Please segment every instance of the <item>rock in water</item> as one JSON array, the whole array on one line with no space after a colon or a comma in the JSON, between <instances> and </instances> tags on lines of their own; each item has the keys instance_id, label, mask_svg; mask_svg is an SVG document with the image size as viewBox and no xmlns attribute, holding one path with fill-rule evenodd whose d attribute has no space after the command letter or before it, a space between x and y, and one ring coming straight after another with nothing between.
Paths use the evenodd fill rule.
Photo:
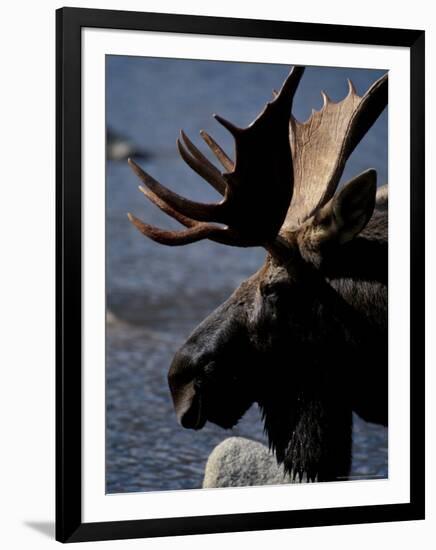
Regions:
<instances>
[{"instance_id":1,"label":"rock in water","mask_svg":"<svg viewBox=\"0 0 436 550\"><path fill-rule=\"evenodd\" d=\"M130 157L140 158L144 159L149 158L149 153L137 147L128 139L108 128L106 134L106 155L108 160L119 161L127 160Z\"/></svg>"},{"instance_id":2,"label":"rock in water","mask_svg":"<svg viewBox=\"0 0 436 550\"><path fill-rule=\"evenodd\" d=\"M278 465L275 457L264 444L241 437L231 437L218 444L210 455L206 464L203 488L231 487L254 486L291 483L290 477L284 472L283 465Z\"/></svg>"},{"instance_id":3,"label":"rock in water","mask_svg":"<svg viewBox=\"0 0 436 550\"><path fill-rule=\"evenodd\" d=\"M383 211L388 209L388 186L387 184L380 187L378 188L376 196L376 209Z\"/></svg>"}]
</instances>

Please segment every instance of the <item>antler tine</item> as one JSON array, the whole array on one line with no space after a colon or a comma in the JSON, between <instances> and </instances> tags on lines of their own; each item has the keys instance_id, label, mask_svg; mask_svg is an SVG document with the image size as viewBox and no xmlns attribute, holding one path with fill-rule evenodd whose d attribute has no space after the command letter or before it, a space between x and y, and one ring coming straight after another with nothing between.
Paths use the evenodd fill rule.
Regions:
<instances>
[{"instance_id":1,"label":"antler tine","mask_svg":"<svg viewBox=\"0 0 436 550\"><path fill-rule=\"evenodd\" d=\"M201 136L214 154L221 164L226 171L230 172L234 170L234 162L230 158L217 143L208 133L201 129L200 134Z\"/></svg>"},{"instance_id":2,"label":"antler tine","mask_svg":"<svg viewBox=\"0 0 436 550\"><path fill-rule=\"evenodd\" d=\"M350 138L347 145L347 156L352 152L380 115L388 103L388 75L387 73L375 82L368 90L362 98L358 111L352 122L353 127L353 131L351 131ZM350 88L353 87L352 83L350 82Z\"/></svg>"},{"instance_id":3,"label":"antler tine","mask_svg":"<svg viewBox=\"0 0 436 550\"><path fill-rule=\"evenodd\" d=\"M253 124L263 116L265 112L273 106L281 108L289 117L291 114L294 96L305 70L305 68L301 66L294 66L279 91L273 89L273 100L269 103L267 105L264 112L255 120Z\"/></svg>"},{"instance_id":4,"label":"antler tine","mask_svg":"<svg viewBox=\"0 0 436 550\"><path fill-rule=\"evenodd\" d=\"M281 88L276 97L275 100L281 101L286 104L289 109L289 113L291 111L292 107L293 98L303 75L306 67L300 66L294 66Z\"/></svg>"},{"instance_id":5,"label":"antler tine","mask_svg":"<svg viewBox=\"0 0 436 550\"><path fill-rule=\"evenodd\" d=\"M213 117L225 128L235 137L233 138L238 138L244 131L244 129L239 127L235 125L231 122L217 114L213 114Z\"/></svg>"},{"instance_id":6,"label":"antler tine","mask_svg":"<svg viewBox=\"0 0 436 550\"><path fill-rule=\"evenodd\" d=\"M177 220L180 223L186 227L190 228L196 226L199 222L182 214L168 205L167 203L162 200L154 193L149 189L139 185L139 190L154 204L160 208L163 212Z\"/></svg>"},{"instance_id":7,"label":"antler tine","mask_svg":"<svg viewBox=\"0 0 436 550\"><path fill-rule=\"evenodd\" d=\"M221 223L226 223L226 218L224 215L224 203L214 204L204 204L189 200L168 189L161 184L140 168L132 159L128 159L129 164L135 173L147 187L170 207L187 216L194 218L199 221L215 221Z\"/></svg>"},{"instance_id":8,"label":"antler tine","mask_svg":"<svg viewBox=\"0 0 436 550\"><path fill-rule=\"evenodd\" d=\"M348 93L349 95L353 94L357 94L356 89L351 79L347 78L348 89Z\"/></svg>"},{"instance_id":9,"label":"antler tine","mask_svg":"<svg viewBox=\"0 0 436 550\"><path fill-rule=\"evenodd\" d=\"M200 240L209 239L215 240L218 242L224 242L219 236L227 230L214 225L202 223L198 223L189 229L181 231L172 231L160 229L145 223L128 212L128 217L132 224L144 235L161 244L171 246L175 246L189 244Z\"/></svg>"},{"instance_id":10,"label":"antler tine","mask_svg":"<svg viewBox=\"0 0 436 550\"><path fill-rule=\"evenodd\" d=\"M177 146L180 154L185 162L197 173L212 185L221 195L225 194L227 187L226 183L218 169L207 159L191 141L185 133L181 129L180 136L181 140L177 139ZM182 139L191 155L184 148L181 141Z\"/></svg>"},{"instance_id":11,"label":"antler tine","mask_svg":"<svg viewBox=\"0 0 436 550\"><path fill-rule=\"evenodd\" d=\"M321 90L321 94L323 101L323 107L324 107L329 103L331 103L331 100L327 93L323 90Z\"/></svg>"}]
</instances>

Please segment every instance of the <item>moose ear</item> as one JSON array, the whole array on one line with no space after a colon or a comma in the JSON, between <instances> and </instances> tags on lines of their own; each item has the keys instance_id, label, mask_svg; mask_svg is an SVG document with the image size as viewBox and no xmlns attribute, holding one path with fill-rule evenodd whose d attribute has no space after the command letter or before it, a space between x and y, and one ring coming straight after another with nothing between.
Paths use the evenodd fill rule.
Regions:
<instances>
[{"instance_id":1,"label":"moose ear","mask_svg":"<svg viewBox=\"0 0 436 550\"><path fill-rule=\"evenodd\" d=\"M375 170L370 169L357 176L347 183L326 205L321 211L315 220L315 224L322 227L323 241L334 239L341 244L348 242L362 231L370 219L373 213L375 205L377 175Z\"/></svg>"}]
</instances>

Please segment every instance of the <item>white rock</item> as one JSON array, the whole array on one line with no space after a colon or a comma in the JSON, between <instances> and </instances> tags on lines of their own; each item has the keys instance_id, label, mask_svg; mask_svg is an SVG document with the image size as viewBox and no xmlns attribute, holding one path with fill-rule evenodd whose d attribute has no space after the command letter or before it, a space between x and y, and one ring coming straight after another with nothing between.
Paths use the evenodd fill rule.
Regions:
<instances>
[{"instance_id":1,"label":"white rock","mask_svg":"<svg viewBox=\"0 0 436 550\"><path fill-rule=\"evenodd\" d=\"M284 472L283 465L278 465L275 457L264 444L241 437L231 437L218 444L210 455L206 464L203 488L232 487L263 485L270 485L291 483L289 476Z\"/></svg>"}]
</instances>

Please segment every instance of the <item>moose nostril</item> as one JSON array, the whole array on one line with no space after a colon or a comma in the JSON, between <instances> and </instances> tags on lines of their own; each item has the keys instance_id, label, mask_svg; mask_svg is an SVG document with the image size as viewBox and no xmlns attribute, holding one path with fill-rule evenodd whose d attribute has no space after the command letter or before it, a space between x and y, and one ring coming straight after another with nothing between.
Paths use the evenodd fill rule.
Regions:
<instances>
[{"instance_id":1,"label":"moose nostril","mask_svg":"<svg viewBox=\"0 0 436 550\"><path fill-rule=\"evenodd\" d=\"M196 389L194 382L192 381L186 384L172 386L171 391L175 410L178 421L184 428L199 429L203 426L205 422L204 411L202 405L201 395Z\"/></svg>"},{"instance_id":2,"label":"moose nostril","mask_svg":"<svg viewBox=\"0 0 436 550\"><path fill-rule=\"evenodd\" d=\"M187 384L176 384L174 380L170 381L170 388L175 409L177 417L180 423L184 414L188 411L195 396L195 390L194 383L190 382Z\"/></svg>"},{"instance_id":3,"label":"moose nostril","mask_svg":"<svg viewBox=\"0 0 436 550\"><path fill-rule=\"evenodd\" d=\"M180 417L178 414L178 419L181 425L185 428L196 428L198 424L199 420L199 416L201 408L200 407L200 401L196 394L194 395L190 403L188 408L181 412Z\"/></svg>"},{"instance_id":4,"label":"moose nostril","mask_svg":"<svg viewBox=\"0 0 436 550\"><path fill-rule=\"evenodd\" d=\"M197 430L201 429L204 425L206 421L206 417L200 392L195 392L191 400L188 408L184 410L179 418L179 422L184 428L188 428L192 429Z\"/></svg>"}]
</instances>

